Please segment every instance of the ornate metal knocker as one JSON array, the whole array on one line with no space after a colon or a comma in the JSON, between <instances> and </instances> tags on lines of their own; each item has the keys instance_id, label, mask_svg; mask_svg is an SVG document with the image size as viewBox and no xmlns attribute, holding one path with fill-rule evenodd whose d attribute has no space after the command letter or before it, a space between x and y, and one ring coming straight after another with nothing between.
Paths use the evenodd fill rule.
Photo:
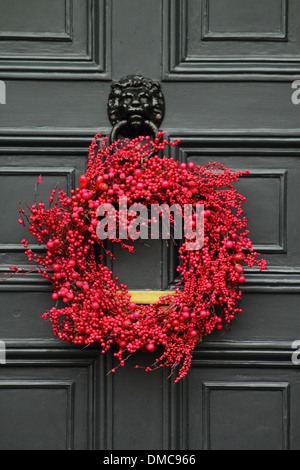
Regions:
<instances>
[{"instance_id":1,"label":"ornate metal knocker","mask_svg":"<svg viewBox=\"0 0 300 470\"><path fill-rule=\"evenodd\" d=\"M140 75L128 75L112 83L107 106L108 114L111 123L113 127L110 136L110 143L120 139L132 139L141 135L149 135L153 138L157 135L158 129L164 116L165 106L164 98L161 89L160 84Z\"/></svg>"}]
</instances>

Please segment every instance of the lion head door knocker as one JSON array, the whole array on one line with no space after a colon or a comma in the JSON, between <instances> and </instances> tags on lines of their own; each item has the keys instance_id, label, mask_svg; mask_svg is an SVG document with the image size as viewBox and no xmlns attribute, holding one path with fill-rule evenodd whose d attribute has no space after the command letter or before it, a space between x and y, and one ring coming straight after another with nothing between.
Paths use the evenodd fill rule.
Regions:
<instances>
[{"instance_id":1,"label":"lion head door knocker","mask_svg":"<svg viewBox=\"0 0 300 470\"><path fill-rule=\"evenodd\" d=\"M165 106L164 98L159 83L153 81L140 75L129 75L122 78L118 81L112 83L107 106L109 119L113 127L110 136L110 143L120 139L132 139L141 135L149 135L153 138L156 137L158 130L164 116Z\"/></svg>"}]
</instances>

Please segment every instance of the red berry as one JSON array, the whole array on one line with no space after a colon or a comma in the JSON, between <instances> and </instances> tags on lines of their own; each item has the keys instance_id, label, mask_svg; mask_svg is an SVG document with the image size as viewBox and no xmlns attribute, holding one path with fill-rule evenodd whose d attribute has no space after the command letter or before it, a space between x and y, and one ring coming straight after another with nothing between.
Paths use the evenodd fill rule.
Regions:
<instances>
[{"instance_id":1,"label":"red berry","mask_svg":"<svg viewBox=\"0 0 300 470\"><path fill-rule=\"evenodd\" d=\"M101 191L106 192L108 189L108 185L104 183L100 183L99 186L98 186Z\"/></svg>"},{"instance_id":2,"label":"red berry","mask_svg":"<svg viewBox=\"0 0 300 470\"><path fill-rule=\"evenodd\" d=\"M207 310L203 310L200 312L200 316L203 318L205 318L209 316L210 312Z\"/></svg>"},{"instance_id":3,"label":"red berry","mask_svg":"<svg viewBox=\"0 0 300 470\"><path fill-rule=\"evenodd\" d=\"M240 274L244 271L244 269L242 265L238 264L236 264L235 267L236 272Z\"/></svg>"},{"instance_id":4,"label":"red berry","mask_svg":"<svg viewBox=\"0 0 300 470\"><path fill-rule=\"evenodd\" d=\"M46 245L49 250L50 250L54 247L54 243L50 240L49 240Z\"/></svg>"},{"instance_id":5,"label":"red berry","mask_svg":"<svg viewBox=\"0 0 300 470\"><path fill-rule=\"evenodd\" d=\"M142 170L140 169L135 169L134 174L136 177L140 177L142 174Z\"/></svg>"},{"instance_id":6,"label":"red berry","mask_svg":"<svg viewBox=\"0 0 300 470\"><path fill-rule=\"evenodd\" d=\"M99 175L96 180L96 184L98 188L99 186L103 181L103 177L100 175Z\"/></svg>"},{"instance_id":7,"label":"red berry","mask_svg":"<svg viewBox=\"0 0 300 470\"><path fill-rule=\"evenodd\" d=\"M84 175L80 175L79 180L80 188L82 188L82 189L87 187L88 183L88 180L86 176Z\"/></svg>"}]
</instances>

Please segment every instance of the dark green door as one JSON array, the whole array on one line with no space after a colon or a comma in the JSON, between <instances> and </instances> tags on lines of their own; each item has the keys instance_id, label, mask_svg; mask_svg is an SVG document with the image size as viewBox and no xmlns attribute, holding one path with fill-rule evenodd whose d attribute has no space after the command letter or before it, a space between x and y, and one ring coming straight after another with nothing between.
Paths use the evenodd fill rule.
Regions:
<instances>
[{"instance_id":1,"label":"dark green door","mask_svg":"<svg viewBox=\"0 0 300 470\"><path fill-rule=\"evenodd\" d=\"M247 270L242 303L243 313L235 320L229 333L218 332L205 340L195 353L190 374L175 386L165 370L149 373L134 368L135 360L130 360L115 374L108 374L114 362L110 353L103 357L93 348L75 347L54 338L50 324L40 318L53 304L48 283L37 275L13 278L0 283L0 341L5 345L6 361L0 364L0 449L146 449L153 450L184 449L300 449L300 372L295 341L300 340L300 221L299 108L295 80L300 79L300 35L298 24L300 5L298 0L30 0L0 0L0 181L1 199L0 222L0 271L4 275L12 265L27 265L21 242L25 235L17 221L19 200L31 202L37 177L44 175L39 197L44 200L57 182L67 191L77 186L79 175L85 171L88 145L95 133L109 134L111 129L106 109L111 82L129 74L141 74L160 82L165 99L166 111L161 127L169 138L182 140L174 152L175 158L200 164L218 160L232 169L249 169L251 174L242 178L237 186L247 198L245 209L254 246L268 261L269 271ZM121 257L117 268L123 281L133 290L163 290L174 287L177 258L171 250L162 250L159 242L140 253L137 260ZM146 353L138 359L147 363Z\"/></svg>"}]
</instances>

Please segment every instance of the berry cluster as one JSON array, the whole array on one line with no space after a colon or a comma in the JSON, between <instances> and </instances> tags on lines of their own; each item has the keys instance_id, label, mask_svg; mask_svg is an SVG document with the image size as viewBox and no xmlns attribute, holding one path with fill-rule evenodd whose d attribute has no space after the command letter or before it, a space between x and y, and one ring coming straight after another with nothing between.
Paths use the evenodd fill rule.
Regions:
<instances>
[{"instance_id":1,"label":"berry cluster","mask_svg":"<svg viewBox=\"0 0 300 470\"><path fill-rule=\"evenodd\" d=\"M190 368L193 350L202 337L227 326L241 310L239 303L241 296L240 286L245 282L243 262L249 266L258 265L260 270L267 268L265 260L259 260L248 237L247 220L241 207L245 198L236 192L233 185L245 172L233 172L218 163L210 163L204 166L195 166L193 162L181 163L171 158L159 155L166 145L178 144L166 140L162 131L153 141L148 137L140 137L130 141L118 141L108 146L106 137L98 144L100 133L95 136L89 148L89 158L86 173L80 176L79 186L68 195L61 190L52 190L47 209L42 202L32 204L29 215L21 208L19 223L24 224L40 244L45 244L47 248L44 254L34 254L23 239L28 259L35 262L37 271L53 285L52 298L57 304L42 316L50 320L55 335L67 342L84 345L98 343L104 353L112 346L116 347L115 355L122 367L127 357L137 351L154 351L161 350L154 365L145 370L166 366L173 370L180 365L175 382L185 376ZM201 249L187 250L187 240L181 240L179 252L181 281L172 292L152 305L138 305L132 302L127 286L121 283L108 268L105 262L107 256L114 257L105 240L100 239L97 234L98 216L97 208L106 204L116 206L120 196L126 196L129 205L138 202L149 207L153 204L183 205L188 204L195 208L197 204L204 204L204 240ZM119 243L124 249L133 250L129 235L127 240L115 238L110 243ZM191 226L196 227L196 210L191 217ZM13 266L14 273L22 273L17 267Z\"/></svg>"}]
</instances>

